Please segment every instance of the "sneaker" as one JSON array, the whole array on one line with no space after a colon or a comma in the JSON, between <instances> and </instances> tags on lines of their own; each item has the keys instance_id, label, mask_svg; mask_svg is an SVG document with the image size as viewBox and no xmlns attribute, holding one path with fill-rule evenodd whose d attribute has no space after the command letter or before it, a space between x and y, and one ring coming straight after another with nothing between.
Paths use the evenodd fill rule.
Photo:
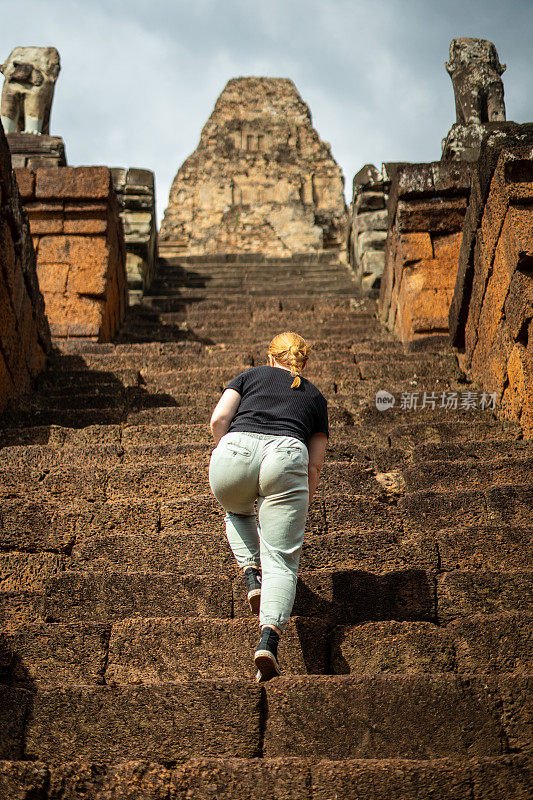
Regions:
<instances>
[{"instance_id":1,"label":"sneaker","mask_svg":"<svg viewBox=\"0 0 533 800\"><path fill-rule=\"evenodd\" d=\"M244 571L244 576L246 587L248 591L247 598L249 606L253 614L259 615L261 591L261 571L257 568L251 566Z\"/></svg>"},{"instance_id":2,"label":"sneaker","mask_svg":"<svg viewBox=\"0 0 533 800\"><path fill-rule=\"evenodd\" d=\"M258 669L256 677L256 682L262 682L267 681L281 673L277 657L277 650L280 637L278 633L268 626L265 626L262 630L259 643L254 655L254 661Z\"/></svg>"}]
</instances>

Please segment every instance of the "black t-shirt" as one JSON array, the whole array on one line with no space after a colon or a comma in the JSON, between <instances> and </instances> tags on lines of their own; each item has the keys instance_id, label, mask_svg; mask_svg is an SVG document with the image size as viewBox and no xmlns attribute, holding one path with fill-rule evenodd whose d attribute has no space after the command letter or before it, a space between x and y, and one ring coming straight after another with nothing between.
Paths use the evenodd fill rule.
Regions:
<instances>
[{"instance_id":1,"label":"black t-shirt","mask_svg":"<svg viewBox=\"0 0 533 800\"><path fill-rule=\"evenodd\" d=\"M255 432L268 434L293 436L308 445L309 438L316 433L324 433L329 437L327 401L320 391L309 381L302 377L300 386L294 389L290 388L294 378L289 371L267 365L251 368L240 374L227 384L225 389L232 388L242 396L241 402L228 431Z\"/></svg>"}]
</instances>

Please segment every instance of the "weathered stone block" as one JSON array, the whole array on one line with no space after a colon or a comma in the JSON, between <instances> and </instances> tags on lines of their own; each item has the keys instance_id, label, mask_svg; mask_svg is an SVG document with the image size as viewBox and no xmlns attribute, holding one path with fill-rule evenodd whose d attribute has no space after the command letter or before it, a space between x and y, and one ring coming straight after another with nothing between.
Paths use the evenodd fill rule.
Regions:
<instances>
[{"instance_id":1,"label":"weathered stone block","mask_svg":"<svg viewBox=\"0 0 533 800\"><path fill-rule=\"evenodd\" d=\"M27 690L0 685L0 759L16 760L23 758L25 718L32 704L32 695Z\"/></svg>"},{"instance_id":2,"label":"weathered stone block","mask_svg":"<svg viewBox=\"0 0 533 800\"><path fill-rule=\"evenodd\" d=\"M333 759L358 758L421 758L492 756L501 754L501 725L497 712L497 699L489 697L481 679L473 678L467 682L452 675L439 674L428 676L381 675L363 676L341 676L334 679L318 677L276 679L266 687L269 713L264 748L266 756L310 756ZM343 725L335 724L342 717Z\"/></svg>"},{"instance_id":3,"label":"weathered stone block","mask_svg":"<svg viewBox=\"0 0 533 800\"><path fill-rule=\"evenodd\" d=\"M167 767L146 760L126 761L115 764L74 761L51 767L49 800L78 800L82 795L85 800L143 800L168 800L169 796L168 792L172 773Z\"/></svg>"},{"instance_id":4,"label":"weathered stone block","mask_svg":"<svg viewBox=\"0 0 533 800\"><path fill-rule=\"evenodd\" d=\"M35 195L37 199L97 199L107 200L112 188L110 170L106 167L50 167L36 169Z\"/></svg>"},{"instance_id":5,"label":"weathered stone block","mask_svg":"<svg viewBox=\"0 0 533 800\"><path fill-rule=\"evenodd\" d=\"M360 191L354 198L354 210L359 213L378 211L385 208L385 197L382 191Z\"/></svg>"},{"instance_id":6,"label":"weathered stone block","mask_svg":"<svg viewBox=\"0 0 533 800\"><path fill-rule=\"evenodd\" d=\"M78 687L44 690L35 697L26 735L26 758L41 759L56 764L75 759L92 760L106 763L131 759L156 759L163 762L181 760L199 752L205 755L251 757L258 754L260 738L260 705L261 687L237 681L191 681L184 686L176 683L135 687ZM234 724L239 717L240 725Z\"/></svg>"},{"instance_id":7,"label":"weathered stone block","mask_svg":"<svg viewBox=\"0 0 533 800\"><path fill-rule=\"evenodd\" d=\"M357 219L357 228L359 232L368 231L386 231L388 226L388 214L386 209L378 211L369 211L358 214Z\"/></svg>"},{"instance_id":8,"label":"weathered stone block","mask_svg":"<svg viewBox=\"0 0 533 800\"><path fill-rule=\"evenodd\" d=\"M15 168L15 174L21 199L24 202L33 198L35 190L35 174L30 168Z\"/></svg>"},{"instance_id":9,"label":"weathered stone block","mask_svg":"<svg viewBox=\"0 0 533 800\"><path fill-rule=\"evenodd\" d=\"M396 224L397 230L403 233L407 232L426 231L438 233L460 231L461 229L467 205L466 197L450 198L435 197L424 200L399 200L396 211Z\"/></svg>"},{"instance_id":10,"label":"weathered stone block","mask_svg":"<svg viewBox=\"0 0 533 800\"><path fill-rule=\"evenodd\" d=\"M357 239L357 254L359 259L361 259L364 252L369 251L383 251L385 247L385 243L387 236L386 232L381 230L372 231L368 230L359 233Z\"/></svg>"}]
</instances>

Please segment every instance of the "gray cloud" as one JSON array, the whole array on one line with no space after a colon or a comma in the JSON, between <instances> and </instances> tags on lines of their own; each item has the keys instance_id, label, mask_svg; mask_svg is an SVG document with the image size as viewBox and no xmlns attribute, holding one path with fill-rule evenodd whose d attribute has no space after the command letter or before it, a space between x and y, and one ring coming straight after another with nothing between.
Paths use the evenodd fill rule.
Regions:
<instances>
[{"instance_id":1,"label":"gray cloud","mask_svg":"<svg viewBox=\"0 0 533 800\"><path fill-rule=\"evenodd\" d=\"M348 192L352 176L364 163L391 160L424 161L440 158L440 141L454 120L453 91L443 65L453 36L479 36L494 41L509 70L504 74L508 118L523 122L533 119L530 77L532 71L530 37L533 26L532 0L468 0L306 0L197 0L193 3L182 0L90 0L23 0L17 4L3 2L0 56L5 56L14 46L29 44L56 45L63 59L52 116L52 132L64 137L70 164L100 164L148 167L156 172L160 216L166 205L170 183L180 164L196 147L201 129L227 79L240 75L263 75L291 77L311 109L320 136L331 142L334 155L343 168Z\"/></svg>"}]
</instances>

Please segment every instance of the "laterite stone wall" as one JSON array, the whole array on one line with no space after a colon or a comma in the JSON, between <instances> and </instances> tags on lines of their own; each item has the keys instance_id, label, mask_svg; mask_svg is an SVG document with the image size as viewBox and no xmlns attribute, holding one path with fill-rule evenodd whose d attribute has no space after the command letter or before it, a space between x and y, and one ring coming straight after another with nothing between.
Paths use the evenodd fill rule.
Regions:
<instances>
[{"instance_id":1,"label":"laterite stone wall","mask_svg":"<svg viewBox=\"0 0 533 800\"><path fill-rule=\"evenodd\" d=\"M47 354L50 349L50 335L45 315L43 298L40 292L36 274L35 254L29 230L28 220L21 203L16 181L12 171L11 158L3 129L0 123L0 411L4 410L9 400L30 390L32 379L46 366Z\"/></svg>"},{"instance_id":2,"label":"laterite stone wall","mask_svg":"<svg viewBox=\"0 0 533 800\"><path fill-rule=\"evenodd\" d=\"M424 337L448 333L448 313L456 277L462 234L462 226L468 203L470 184L470 167L466 164L446 164L434 163L408 164L399 168L391 184L389 203L389 226L385 254L385 265L381 284L378 308L381 321L405 343Z\"/></svg>"},{"instance_id":3,"label":"laterite stone wall","mask_svg":"<svg viewBox=\"0 0 533 800\"><path fill-rule=\"evenodd\" d=\"M527 437L533 437L533 145L501 150L476 234L473 255L473 283L461 333L464 340L464 350L459 354L463 367L490 392L496 392L503 417L520 422ZM461 305L460 298L456 297L457 306Z\"/></svg>"}]
</instances>

